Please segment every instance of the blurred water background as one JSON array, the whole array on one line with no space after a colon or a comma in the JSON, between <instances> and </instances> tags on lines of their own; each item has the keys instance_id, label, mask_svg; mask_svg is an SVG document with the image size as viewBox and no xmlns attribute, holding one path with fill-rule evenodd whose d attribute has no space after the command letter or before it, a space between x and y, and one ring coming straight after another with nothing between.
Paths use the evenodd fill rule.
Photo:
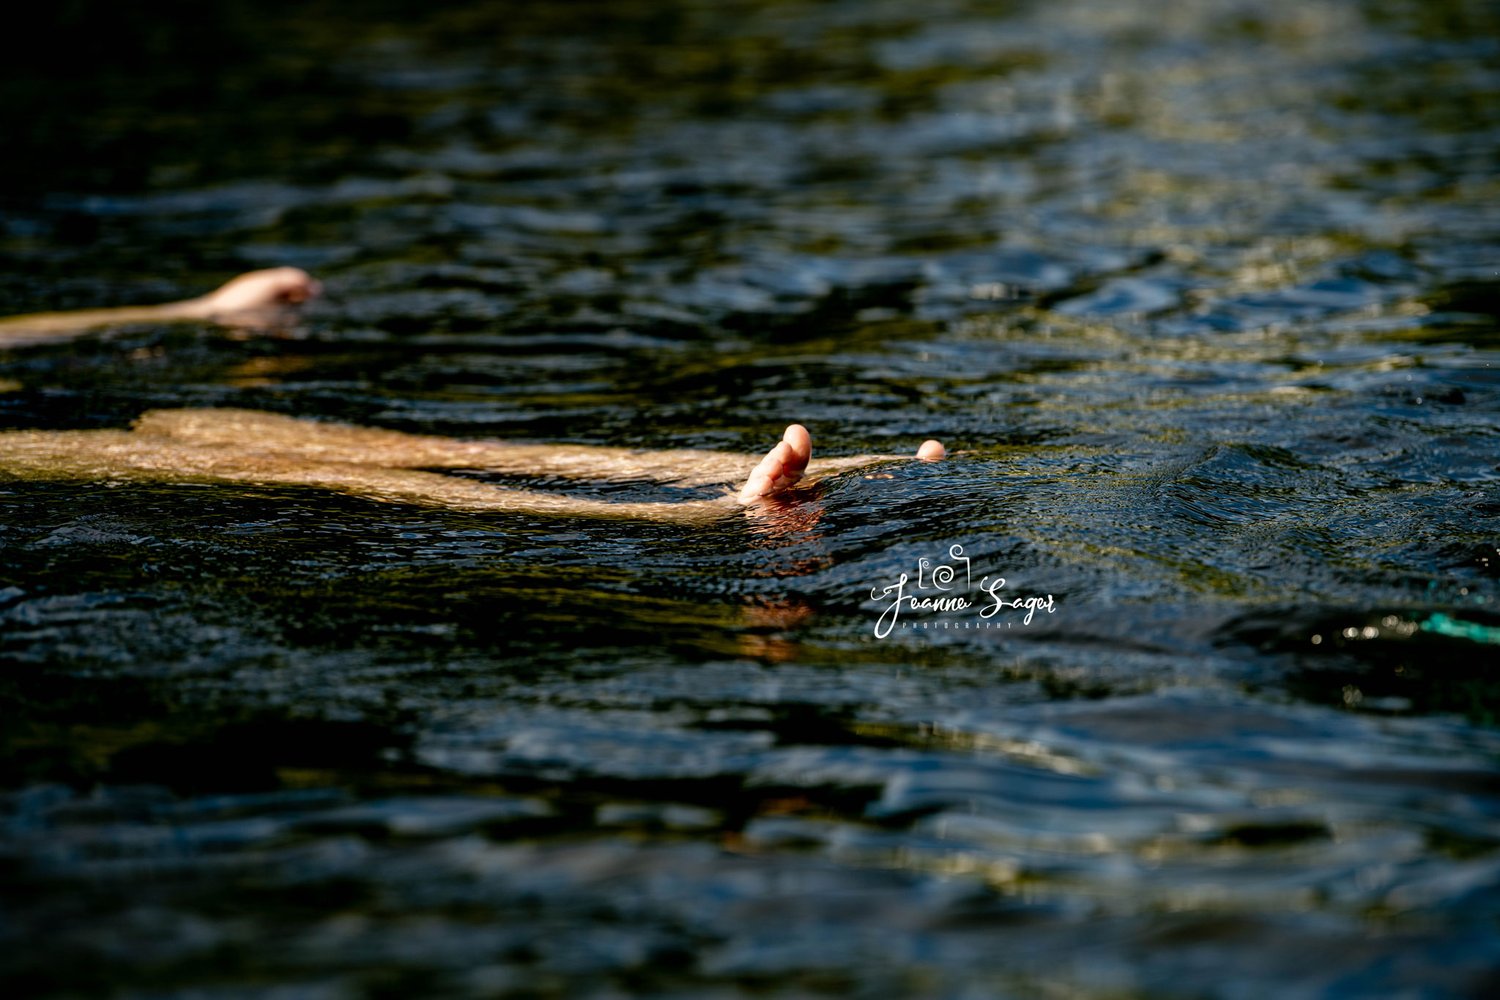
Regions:
<instances>
[{"instance_id":1,"label":"blurred water background","mask_svg":"<svg viewBox=\"0 0 1500 1000\"><path fill-rule=\"evenodd\" d=\"M67 481L0 475L0 975L9 996L234 997L1144 997L1493 996L1500 987L1500 324L1500 13L1483 0L1179 0L1155 5L1082 0L575 0L563 3L54 3L9 42L0 81L0 314L198 295L241 269L291 263L316 272L330 292L289 328L253 337L207 325L142 325L0 355L0 427L119 428L156 406L233 406L459 437L761 451L797 419L826 455L907 451L936 436L962 455L833 478L780 511L699 528L446 511L298 488ZM874 591L942 565L1056 602L1050 613L909 612L881 639ZM661 500L660 486L566 486L579 495Z\"/></svg>"}]
</instances>

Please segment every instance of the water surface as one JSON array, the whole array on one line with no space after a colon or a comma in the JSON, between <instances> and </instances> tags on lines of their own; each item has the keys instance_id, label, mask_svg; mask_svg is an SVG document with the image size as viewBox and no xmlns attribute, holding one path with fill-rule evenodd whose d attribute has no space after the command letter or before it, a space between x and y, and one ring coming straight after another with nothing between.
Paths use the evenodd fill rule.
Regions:
<instances>
[{"instance_id":1,"label":"water surface","mask_svg":"<svg viewBox=\"0 0 1500 1000\"><path fill-rule=\"evenodd\" d=\"M833 477L786 505L702 527L468 512L305 488L0 476L0 863L5 873L0 976L29 996L1482 996L1495 990L1500 959L1500 492L1500 23L1482 2L1100 3L693 2L435 5L391 3L165 6L159 18L65 7L1 82L0 312L85 307L196 295L241 269L287 263L315 270L330 293L288 327L257 336L197 325L132 327L3 356L0 427L119 429L153 407L237 407L464 438L763 451L792 419L809 425L822 455L908 451L937 436L958 456ZM879 638L885 587L926 588L944 564L974 608L903 615ZM651 483L572 484L519 482L621 501L670 498ZM1004 594L1054 598L1052 612L984 611L996 576Z\"/></svg>"}]
</instances>

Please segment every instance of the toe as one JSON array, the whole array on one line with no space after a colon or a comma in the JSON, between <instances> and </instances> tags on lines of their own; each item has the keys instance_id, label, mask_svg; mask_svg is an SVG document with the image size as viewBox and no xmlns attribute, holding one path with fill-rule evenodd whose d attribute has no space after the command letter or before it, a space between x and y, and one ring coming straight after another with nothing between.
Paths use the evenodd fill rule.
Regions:
<instances>
[{"instance_id":1,"label":"toe","mask_svg":"<svg viewBox=\"0 0 1500 1000\"><path fill-rule=\"evenodd\" d=\"M739 494L739 499L744 503L773 493L777 482L781 477L786 464L786 457L790 452L789 446L784 442L780 442L764 456L749 476Z\"/></svg>"},{"instance_id":2,"label":"toe","mask_svg":"<svg viewBox=\"0 0 1500 1000\"><path fill-rule=\"evenodd\" d=\"M930 439L922 444L917 451L917 458L926 461L935 461L945 458L946 450L942 443L936 440Z\"/></svg>"},{"instance_id":3,"label":"toe","mask_svg":"<svg viewBox=\"0 0 1500 1000\"><path fill-rule=\"evenodd\" d=\"M810 461L812 449L811 436L807 429L798 423L787 426L781 443L787 448L783 457L784 465L782 478L800 478Z\"/></svg>"},{"instance_id":4,"label":"toe","mask_svg":"<svg viewBox=\"0 0 1500 1000\"><path fill-rule=\"evenodd\" d=\"M801 479L811 458L811 437L806 428L798 423L787 427L780 442L768 452L748 478L738 495L741 502L747 503L759 498L775 495L792 487Z\"/></svg>"}]
</instances>

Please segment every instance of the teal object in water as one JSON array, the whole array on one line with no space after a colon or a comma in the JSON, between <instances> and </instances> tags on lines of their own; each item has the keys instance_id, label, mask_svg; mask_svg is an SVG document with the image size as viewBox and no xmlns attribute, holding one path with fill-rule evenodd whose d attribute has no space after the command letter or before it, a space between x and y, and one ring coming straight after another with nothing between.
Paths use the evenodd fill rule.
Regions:
<instances>
[{"instance_id":1,"label":"teal object in water","mask_svg":"<svg viewBox=\"0 0 1500 1000\"><path fill-rule=\"evenodd\" d=\"M1455 638L1465 639L1487 644L1500 645L1500 628L1458 619L1444 613L1435 613L1421 623L1419 627L1422 631Z\"/></svg>"}]
</instances>

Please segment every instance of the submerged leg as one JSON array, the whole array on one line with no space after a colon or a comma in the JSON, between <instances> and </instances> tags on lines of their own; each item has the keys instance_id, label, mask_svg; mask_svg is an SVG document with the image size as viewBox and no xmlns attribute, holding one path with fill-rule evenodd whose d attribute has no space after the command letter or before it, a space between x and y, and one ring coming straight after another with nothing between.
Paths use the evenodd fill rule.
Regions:
<instances>
[{"instance_id":1,"label":"submerged leg","mask_svg":"<svg viewBox=\"0 0 1500 1000\"><path fill-rule=\"evenodd\" d=\"M800 479L811 456L811 438L801 425L791 425L775 448L753 468L738 495L679 502L611 502L481 483L421 469L443 465L432 458L460 459L447 467L476 466L475 458L503 453L511 470L534 473L553 451L589 457L595 478L610 469L600 465L600 453L620 453L646 463L628 466L670 472L680 481L691 473L706 482L726 482L716 476L726 468L725 461L742 470L753 459L702 452L654 452L639 456L622 450L470 443L372 429L326 425L245 411L161 411L144 417L137 431L16 431L0 433L0 476L23 478L200 482L208 481L314 486L388 500L468 510L702 523L722 518L737 508L786 491ZM874 455L828 463L846 469L884 459ZM937 457L942 447L930 441L917 454L924 458Z\"/></svg>"},{"instance_id":2,"label":"submerged leg","mask_svg":"<svg viewBox=\"0 0 1500 1000\"><path fill-rule=\"evenodd\" d=\"M620 518L696 524L716 521L737 509L731 496L681 502L613 502L498 486L432 472L188 442L123 431L12 431L0 433L0 480L19 479L201 483L235 483L316 487L388 501L480 512L487 511L596 518Z\"/></svg>"},{"instance_id":3,"label":"submerged leg","mask_svg":"<svg viewBox=\"0 0 1500 1000\"><path fill-rule=\"evenodd\" d=\"M248 410L192 409L149 411L135 423L137 433L206 446L255 449L262 452L392 468L425 469L475 469L540 477L604 481L644 480L686 486L739 482L755 465L756 459L750 455L687 449L653 451L572 444L521 444L492 441L473 441L302 419Z\"/></svg>"},{"instance_id":4,"label":"submerged leg","mask_svg":"<svg viewBox=\"0 0 1500 1000\"><path fill-rule=\"evenodd\" d=\"M270 317L279 309L307 301L320 293L321 285L301 269L282 267L251 272L238 276L211 293L197 298L164 304L35 314L0 319L0 348L68 339L102 326L187 320L203 320L233 325L255 324Z\"/></svg>"},{"instance_id":5,"label":"submerged leg","mask_svg":"<svg viewBox=\"0 0 1500 1000\"><path fill-rule=\"evenodd\" d=\"M568 444L519 444L490 441L471 441L309 420L256 411L224 409L150 410L135 423L137 433L193 444L390 468L425 469L478 469L538 477L615 481L641 480L684 486L743 483L742 501L783 491L795 483L807 467L811 446L807 431L799 425L789 427L781 443L760 461L750 455L691 449L647 450ZM897 459L901 456L866 455L820 461L819 475ZM942 458L942 445L929 440L917 454L920 459Z\"/></svg>"}]
</instances>

